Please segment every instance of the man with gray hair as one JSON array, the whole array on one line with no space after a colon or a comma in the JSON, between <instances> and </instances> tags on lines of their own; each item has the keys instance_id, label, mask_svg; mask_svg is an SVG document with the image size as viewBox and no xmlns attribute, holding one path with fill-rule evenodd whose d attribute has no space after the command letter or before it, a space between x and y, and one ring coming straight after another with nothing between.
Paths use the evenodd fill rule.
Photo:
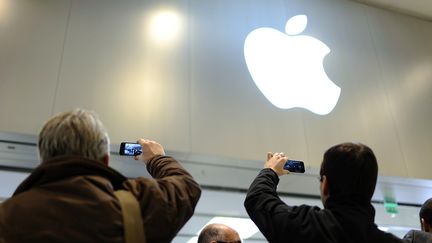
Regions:
<instances>
[{"instance_id":1,"label":"man with gray hair","mask_svg":"<svg viewBox=\"0 0 432 243\"><path fill-rule=\"evenodd\" d=\"M210 224L203 228L198 238L198 242L196 243L241 243L241 241L238 232L226 225L222 224Z\"/></svg>"},{"instance_id":2,"label":"man with gray hair","mask_svg":"<svg viewBox=\"0 0 432 243\"><path fill-rule=\"evenodd\" d=\"M0 242L125 242L125 232L121 204L115 195L115 190L127 190L137 200L141 213L137 218L142 218L142 227L147 242L171 242L176 234L192 215L201 193L199 186L189 173L174 158L165 155L163 147L155 141L144 139L139 139L143 154L134 158L144 162L152 178L143 178L129 179L108 166L109 160L109 137L102 123L95 113L80 109L58 114L46 122L39 135L38 145L41 163L18 187L11 198L0 204Z\"/></svg>"}]
</instances>

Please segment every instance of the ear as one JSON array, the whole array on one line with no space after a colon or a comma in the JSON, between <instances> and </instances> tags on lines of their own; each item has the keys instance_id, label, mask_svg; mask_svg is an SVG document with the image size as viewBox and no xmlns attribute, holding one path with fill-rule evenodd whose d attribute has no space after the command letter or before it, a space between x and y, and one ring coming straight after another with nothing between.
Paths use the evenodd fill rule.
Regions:
<instances>
[{"instance_id":1,"label":"ear","mask_svg":"<svg viewBox=\"0 0 432 243\"><path fill-rule=\"evenodd\" d=\"M329 189L327 177L324 175L322 178L322 192L324 196L328 197L329 195Z\"/></svg>"},{"instance_id":2,"label":"ear","mask_svg":"<svg viewBox=\"0 0 432 243\"><path fill-rule=\"evenodd\" d=\"M424 218L421 218L421 227L423 231L427 232L431 232L431 225L430 225L426 222L425 222Z\"/></svg>"},{"instance_id":3,"label":"ear","mask_svg":"<svg viewBox=\"0 0 432 243\"><path fill-rule=\"evenodd\" d=\"M322 178L320 184L320 194L321 200L322 202L324 207L326 207L326 202L329 196L329 188L328 181L326 176L322 176Z\"/></svg>"},{"instance_id":4,"label":"ear","mask_svg":"<svg viewBox=\"0 0 432 243\"><path fill-rule=\"evenodd\" d=\"M109 155L107 154L105 154L102 159L102 162L106 165L108 166L109 162Z\"/></svg>"}]
</instances>

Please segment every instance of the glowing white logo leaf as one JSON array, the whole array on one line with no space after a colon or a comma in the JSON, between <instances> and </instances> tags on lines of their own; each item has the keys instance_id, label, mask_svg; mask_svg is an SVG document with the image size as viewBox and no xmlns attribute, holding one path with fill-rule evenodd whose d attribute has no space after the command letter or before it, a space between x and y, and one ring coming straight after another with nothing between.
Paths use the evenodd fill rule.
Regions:
<instances>
[{"instance_id":1,"label":"glowing white logo leaf","mask_svg":"<svg viewBox=\"0 0 432 243\"><path fill-rule=\"evenodd\" d=\"M325 115L331 112L338 102L341 90L336 84L331 81L324 70L323 59L330 52L330 48L326 44L311 36L297 34L303 31L307 24L307 17L304 15L297 15L288 21L286 27L288 35L275 29L266 27L255 29L246 37L244 45L244 54L247 66L253 80L259 89L268 100L275 106L281 109L290 109L295 107L304 108L318 115Z\"/></svg>"},{"instance_id":2,"label":"glowing white logo leaf","mask_svg":"<svg viewBox=\"0 0 432 243\"><path fill-rule=\"evenodd\" d=\"M296 15L288 20L286 24L285 29L286 34L291 35L296 35L302 33L305 29L307 25L307 16L305 15Z\"/></svg>"}]
</instances>

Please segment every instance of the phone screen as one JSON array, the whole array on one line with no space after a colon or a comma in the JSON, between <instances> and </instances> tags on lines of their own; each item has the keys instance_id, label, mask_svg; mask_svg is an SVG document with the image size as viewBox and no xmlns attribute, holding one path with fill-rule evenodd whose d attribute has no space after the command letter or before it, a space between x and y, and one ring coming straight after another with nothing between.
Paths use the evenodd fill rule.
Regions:
<instances>
[{"instance_id":1,"label":"phone screen","mask_svg":"<svg viewBox=\"0 0 432 243\"><path fill-rule=\"evenodd\" d=\"M290 172L299 173L304 173L305 171L304 163L302 161L292 160L287 160L284 166L284 169L290 171Z\"/></svg>"},{"instance_id":2,"label":"phone screen","mask_svg":"<svg viewBox=\"0 0 432 243\"><path fill-rule=\"evenodd\" d=\"M121 155L132 156L141 155L142 153L142 149L141 145L137 143L123 142L122 142L120 146L120 149L119 154Z\"/></svg>"}]
</instances>

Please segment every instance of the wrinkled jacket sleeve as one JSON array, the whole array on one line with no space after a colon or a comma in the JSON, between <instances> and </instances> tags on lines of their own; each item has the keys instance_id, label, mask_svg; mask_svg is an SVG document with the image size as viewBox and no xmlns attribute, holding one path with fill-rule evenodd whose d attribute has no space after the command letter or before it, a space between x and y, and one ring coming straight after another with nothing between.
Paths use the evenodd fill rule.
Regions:
<instances>
[{"instance_id":1,"label":"wrinkled jacket sleeve","mask_svg":"<svg viewBox=\"0 0 432 243\"><path fill-rule=\"evenodd\" d=\"M130 190L137 196L140 203L144 224L144 230L148 242L171 242L177 233L190 218L193 215L195 207L199 199L201 192L199 185L185 169L173 158L169 156L154 156L147 164L147 170L153 178L139 178L128 182Z\"/></svg>"},{"instance_id":2,"label":"wrinkled jacket sleeve","mask_svg":"<svg viewBox=\"0 0 432 243\"><path fill-rule=\"evenodd\" d=\"M297 222L297 218L306 218L307 208L301 207L291 207L284 203L279 197L276 190L279 179L276 173L270 169L263 169L255 179L249 189L245 200L244 205L250 217L260 230L269 242L288 242L287 239L293 239L294 235L293 232L299 233L299 226L302 222Z\"/></svg>"}]
</instances>

